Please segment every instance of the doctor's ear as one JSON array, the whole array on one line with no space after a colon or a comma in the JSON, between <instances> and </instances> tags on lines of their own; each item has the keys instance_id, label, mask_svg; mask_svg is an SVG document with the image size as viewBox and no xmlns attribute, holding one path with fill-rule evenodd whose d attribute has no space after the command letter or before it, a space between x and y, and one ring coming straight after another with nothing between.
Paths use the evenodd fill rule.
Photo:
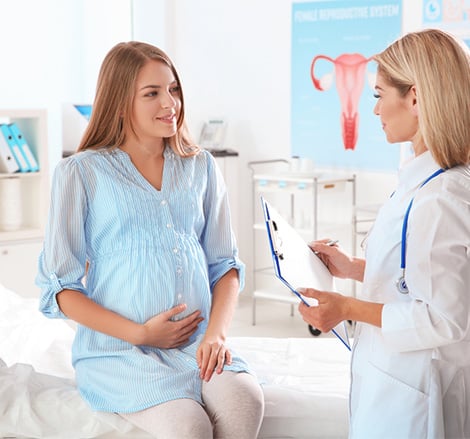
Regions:
<instances>
[{"instance_id":1,"label":"doctor's ear","mask_svg":"<svg viewBox=\"0 0 470 439\"><path fill-rule=\"evenodd\" d=\"M416 86L412 86L409 91L410 97L410 98L412 101L412 106L411 110L413 115L417 116L419 115L419 111L417 97Z\"/></svg>"}]
</instances>

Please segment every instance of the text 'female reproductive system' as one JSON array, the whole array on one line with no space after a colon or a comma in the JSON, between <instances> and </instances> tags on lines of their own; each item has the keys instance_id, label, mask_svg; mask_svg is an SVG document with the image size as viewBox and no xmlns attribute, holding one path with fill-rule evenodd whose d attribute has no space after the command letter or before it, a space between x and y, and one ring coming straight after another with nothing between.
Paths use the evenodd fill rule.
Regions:
<instances>
[{"instance_id":1,"label":"text 'female reproductive system'","mask_svg":"<svg viewBox=\"0 0 470 439\"><path fill-rule=\"evenodd\" d=\"M359 121L358 104L364 85L364 81L366 74L366 67L371 58L367 58L360 54L355 53L353 54L343 54L334 59L325 55L319 55L315 56L311 64L311 77L314 87L320 91L326 91L331 87L333 80L333 73L329 73L325 75L320 79L316 78L314 72L315 64L318 60L323 59L329 61L334 64L334 71L336 78L336 87L341 103L341 125L343 142L345 150L354 150L357 142L358 136Z\"/></svg>"}]
</instances>

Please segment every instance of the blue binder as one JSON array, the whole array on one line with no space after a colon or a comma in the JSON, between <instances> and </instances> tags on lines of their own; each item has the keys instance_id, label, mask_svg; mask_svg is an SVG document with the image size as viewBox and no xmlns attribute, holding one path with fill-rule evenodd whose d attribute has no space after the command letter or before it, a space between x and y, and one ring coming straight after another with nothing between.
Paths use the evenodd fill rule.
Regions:
<instances>
[{"instance_id":1,"label":"blue binder","mask_svg":"<svg viewBox=\"0 0 470 439\"><path fill-rule=\"evenodd\" d=\"M334 278L323 263L302 238L262 196L261 198L262 204L273 261L275 275L303 302L309 306L317 306L317 300L302 295L296 290L301 287L310 287L325 291L334 291ZM345 321L335 327L332 331L347 348L351 350L348 334Z\"/></svg>"},{"instance_id":2,"label":"blue binder","mask_svg":"<svg viewBox=\"0 0 470 439\"><path fill-rule=\"evenodd\" d=\"M9 146L6 139L2 132L0 135L0 173L14 173L20 170L17 162L13 155L13 153Z\"/></svg>"},{"instance_id":3,"label":"blue binder","mask_svg":"<svg viewBox=\"0 0 470 439\"><path fill-rule=\"evenodd\" d=\"M0 124L0 130L5 141L7 143L12 155L16 162L18 166L20 172L28 172L30 169L29 165L26 160L21 151L19 146L15 140L8 125L6 124Z\"/></svg>"},{"instance_id":4,"label":"blue binder","mask_svg":"<svg viewBox=\"0 0 470 439\"><path fill-rule=\"evenodd\" d=\"M27 142L17 124L14 122L8 125L12 134L14 139L20 148L21 152L27 163L30 171L35 172L39 171L39 167L37 162Z\"/></svg>"}]
</instances>

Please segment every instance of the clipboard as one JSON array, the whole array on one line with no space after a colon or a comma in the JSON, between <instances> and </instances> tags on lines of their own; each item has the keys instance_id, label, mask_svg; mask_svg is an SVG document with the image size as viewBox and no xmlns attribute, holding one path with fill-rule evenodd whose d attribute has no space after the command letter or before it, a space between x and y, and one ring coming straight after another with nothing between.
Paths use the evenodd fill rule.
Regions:
<instances>
[{"instance_id":1,"label":"clipboard","mask_svg":"<svg viewBox=\"0 0 470 439\"><path fill-rule=\"evenodd\" d=\"M334 278L318 256L310 249L305 241L289 223L261 196L262 205L273 262L275 275L303 302L308 306L315 306L319 303L315 299L307 297L298 292L296 288L309 287L325 291L334 291ZM345 321L341 323L331 330L350 351L351 349Z\"/></svg>"}]
</instances>

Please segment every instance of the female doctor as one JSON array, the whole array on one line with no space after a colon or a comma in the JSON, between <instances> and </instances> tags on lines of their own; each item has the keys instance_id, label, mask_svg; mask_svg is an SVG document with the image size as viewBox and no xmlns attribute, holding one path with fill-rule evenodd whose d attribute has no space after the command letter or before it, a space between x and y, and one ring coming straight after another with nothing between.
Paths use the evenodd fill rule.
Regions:
<instances>
[{"instance_id":1,"label":"female doctor","mask_svg":"<svg viewBox=\"0 0 470 439\"><path fill-rule=\"evenodd\" d=\"M302 294L318 299L319 307L298 306L306 322L323 331L328 331L345 319L357 321L352 359L352 381L350 399L350 438L421 438L470 438L470 55L468 49L449 35L439 30L425 30L404 36L375 57L378 67L375 87L377 100L374 112L379 118L389 143L412 142L415 156L400 169L397 189L380 210L366 242L365 260L349 256L336 246L328 246L325 239L311 243L334 276L362 281L364 286L357 298L306 288Z\"/></svg>"}]
</instances>

